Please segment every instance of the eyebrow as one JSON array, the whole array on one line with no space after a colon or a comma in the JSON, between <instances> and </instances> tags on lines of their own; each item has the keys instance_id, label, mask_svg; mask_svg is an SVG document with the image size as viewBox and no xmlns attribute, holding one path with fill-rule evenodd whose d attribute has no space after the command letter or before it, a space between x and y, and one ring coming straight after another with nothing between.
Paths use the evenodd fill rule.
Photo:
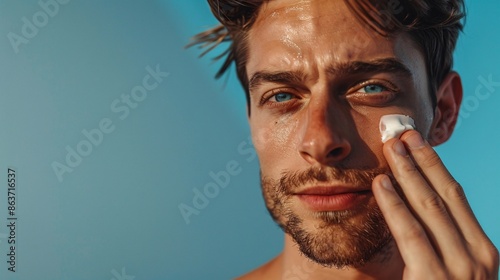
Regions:
<instances>
[{"instance_id":1,"label":"eyebrow","mask_svg":"<svg viewBox=\"0 0 500 280\"><path fill-rule=\"evenodd\" d=\"M299 71L274 72L262 71L258 71L253 75L249 81L249 90L251 91L256 88L263 83L268 82L272 83L291 84L295 84L300 82L304 80L306 75L303 72Z\"/></svg>"},{"instance_id":2,"label":"eyebrow","mask_svg":"<svg viewBox=\"0 0 500 280\"><path fill-rule=\"evenodd\" d=\"M339 76L346 76L364 73L382 73L382 72L399 74L408 77L412 77L412 72L405 65L395 58L385 58L381 59L377 59L369 61L353 61L328 67L326 71L331 74ZM252 75L249 81L249 90L251 91L263 83L267 82L287 84L296 84L301 82L307 77L306 73L299 71L279 71L275 72L259 71Z\"/></svg>"},{"instance_id":3,"label":"eyebrow","mask_svg":"<svg viewBox=\"0 0 500 280\"><path fill-rule=\"evenodd\" d=\"M326 69L328 73L335 75L349 75L361 73L368 73L381 72L401 74L410 77L412 76L412 72L401 62L394 58L384 58L382 59L378 59L365 62L363 61L355 61L341 64L337 66L332 66Z\"/></svg>"}]
</instances>

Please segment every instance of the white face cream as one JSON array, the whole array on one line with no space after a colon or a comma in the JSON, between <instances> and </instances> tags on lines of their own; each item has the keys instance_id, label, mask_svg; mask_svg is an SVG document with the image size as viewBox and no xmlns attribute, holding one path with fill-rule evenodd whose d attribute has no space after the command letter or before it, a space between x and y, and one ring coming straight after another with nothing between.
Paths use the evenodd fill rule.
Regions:
<instances>
[{"instance_id":1,"label":"white face cream","mask_svg":"<svg viewBox=\"0 0 500 280\"><path fill-rule=\"evenodd\" d=\"M414 120L410 117L405 115L395 114L385 115L381 117L379 125L379 129L382 137L382 142L384 143L390 139L395 138L399 138L402 133L406 131L411 129L415 129Z\"/></svg>"}]
</instances>

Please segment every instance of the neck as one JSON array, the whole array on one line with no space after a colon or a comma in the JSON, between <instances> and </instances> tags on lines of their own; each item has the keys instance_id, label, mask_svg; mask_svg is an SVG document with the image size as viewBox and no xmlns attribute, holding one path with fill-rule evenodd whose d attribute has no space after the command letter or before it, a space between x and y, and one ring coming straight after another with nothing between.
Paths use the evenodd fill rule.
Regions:
<instances>
[{"instance_id":1,"label":"neck","mask_svg":"<svg viewBox=\"0 0 500 280\"><path fill-rule=\"evenodd\" d=\"M282 254L277 258L281 259L275 263L280 266L281 274L281 279L369 279L401 279L404 264L393 240L376 256L368 263L360 267L349 267L338 269L334 267L325 267L312 261L302 254L293 239L287 234L285 234L285 245Z\"/></svg>"}]
</instances>

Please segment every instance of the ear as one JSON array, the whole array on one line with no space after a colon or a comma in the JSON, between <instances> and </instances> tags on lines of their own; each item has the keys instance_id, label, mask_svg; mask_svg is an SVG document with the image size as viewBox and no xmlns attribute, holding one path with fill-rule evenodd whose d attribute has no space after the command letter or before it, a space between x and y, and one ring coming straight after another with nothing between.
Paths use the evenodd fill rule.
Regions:
<instances>
[{"instance_id":1,"label":"ear","mask_svg":"<svg viewBox=\"0 0 500 280\"><path fill-rule=\"evenodd\" d=\"M461 79L458 73L451 71L445 78L439 87L436 93L436 106L434 114L434 119L428 137L428 141L432 146L436 146L445 142L451 137L458 118L459 110L463 94Z\"/></svg>"}]
</instances>

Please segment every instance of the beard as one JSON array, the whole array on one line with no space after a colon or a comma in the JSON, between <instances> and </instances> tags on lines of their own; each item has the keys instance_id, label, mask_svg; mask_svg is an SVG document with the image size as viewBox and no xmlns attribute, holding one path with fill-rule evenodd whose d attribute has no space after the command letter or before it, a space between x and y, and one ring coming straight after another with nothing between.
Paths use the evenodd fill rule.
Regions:
<instances>
[{"instance_id":1,"label":"beard","mask_svg":"<svg viewBox=\"0 0 500 280\"><path fill-rule=\"evenodd\" d=\"M345 184L372 189L371 185L374 178L381 173L388 173L383 169L344 169L333 167L325 168L311 168L302 172L284 172L279 180L274 180L267 178L261 174L262 189L267 209L275 221L285 232L291 236L303 254L310 259L319 264L329 267L343 268L348 266L357 267L361 266L372 260L379 253L392 241L392 237L382 214L372 196L368 203L358 206L353 209L334 211L310 211L299 208L297 204L292 202L294 198L293 193L307 184L313 184L319 182L339 181Z\"/></svg>"}]
</instances>

